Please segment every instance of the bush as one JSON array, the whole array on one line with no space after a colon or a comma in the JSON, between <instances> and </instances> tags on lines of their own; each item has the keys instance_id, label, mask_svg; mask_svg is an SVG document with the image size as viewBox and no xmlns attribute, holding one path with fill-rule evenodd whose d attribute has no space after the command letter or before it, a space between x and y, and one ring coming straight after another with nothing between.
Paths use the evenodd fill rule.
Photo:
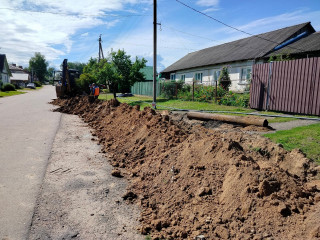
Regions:
<instances>
[{"instance_id":1,"label":"bush","mask_svg":"<svg viewBox=\"0 0 320 240\"><path fill-rule=\"evenodd\" d=\"M0 79L0 91L2 89L3 83ZM0 77L1 77L1 76L0 75Z\"/></svg>"},{"instance_id":2,"label":"bush","mask_svg":"<svg viewBox=\"0 0 320 240\"><path fill-rule=\"evenodd\" d=\"M89 85L93 83L94 83L94 81L92 77L88 74L86 73L84 73L80 75L80 78L75 80L77 92L80 93L85 92L89 94L90 94L90 90Z\"/></svg>"},{"instance_id":3,"label":"bush","mask_svg":"<svg viewBox=\"0 0 320 240\"><path fill-rule=\"evenodd\" d=\"M34 81L34 83L36 86L37 87L41 87L42 85L43 84L39 81Z\"/></svg>"},{"instance_id":4,"label":"bush","mask_svg":"<svg viewBox=\"0 0 320 240\"><path fill-rule=\"evenodd\" d=\"M237 94L230 91L219 100L219 104L229 106L247 107L249 106L249 104L250 94L246 93L242 94Z\"/></svg>"},{"instance_id":5,"label":"bush","mask_svg":"<svg viewBox=\"0 0 320 240\"><path fill-rule=\"evenodd\" d=\"M197 101L206 102L211 101L215 99L215 86L211 86L195 85L194 90L194 100ZM178 97L179 99L188 100L192 100L192 85L184 84L180 91L179 90ZM218 100L221 97L226 94L226 91L222 88L218 86L217 93Z\"/></svg>"},{"instance_id":6,"label":"bush","mask_svg":"<svg viewBox=\"0 0 320 240\"><path fill-rule=\"evenodd\" d=\"M22 87L18 84L14 84L16 91L18 89L22 89Z\"/></svg>"},{"instance_id":7,"label":"bush","mask_svg":"<svg viewBox=\"0 0 320 240\"><path fill-rule=\"evenodd\" d=\"M229 74L228 67L223 67L221 71L221 73L218 80L219 82L219 86L223 88L224 90L229 91L229 87L231 86L231 82Z\"/></svg>"},{"instance_id":8,"label":"bush","mask_svg":"<svg viewBox=\"0 0 320 240\"><path fill-rule=\"evenodd\" d=\"M10 91L15 91L16 90L14 85L12 84L11 84L7 83L9 84L4 84L1 90L3 91L7 91L5 92Z\"/></svg>"},{"instance_id":9,"label":"bush","mask_svg":"<svg viewBox=\"0 0 320 240\"><path fill-rule=\"evenodd\" d=\"M185 85L183 81L172 81L168 82L164 82L161 87L161 96L168 99L173 99L173 98L178 96L178 93L183 87Z\"/></svg>"}]
</instances>

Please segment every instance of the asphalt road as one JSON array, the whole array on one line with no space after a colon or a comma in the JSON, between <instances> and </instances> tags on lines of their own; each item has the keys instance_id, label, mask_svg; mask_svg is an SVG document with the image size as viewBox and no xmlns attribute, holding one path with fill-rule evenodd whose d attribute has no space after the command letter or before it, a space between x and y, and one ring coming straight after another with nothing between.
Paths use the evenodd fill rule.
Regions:
<instances>
[{"instance_id":1,"label":"asphalt road","mask_svg":"<svg viewBox=\"0 0 320 240\"><path fill-rule=\"evenodd\" d=\"M5 98L0 98L0 239L17 240L26 239L30 226L37 198L50 156L52 144L60 123L61 114L50 110L54 107L48 103L51 99L55 98L55 90L53 86L44 86L41 90L31 91L25 94L13 96Z\"/></svg>"}]
</instances>

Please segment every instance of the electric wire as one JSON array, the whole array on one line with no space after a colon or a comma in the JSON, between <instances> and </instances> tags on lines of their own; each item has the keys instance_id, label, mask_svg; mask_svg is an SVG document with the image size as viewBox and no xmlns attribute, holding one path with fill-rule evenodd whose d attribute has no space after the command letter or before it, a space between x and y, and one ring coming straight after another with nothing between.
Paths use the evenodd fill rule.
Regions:
<instances>
[{"instance_id":1,"label":"electric wire","mask_svg":"<svg viewBox=\"0 0 320 240\"><path fill-rule=\"evenodd\" d=\"M235 30L243 33L247 35L261 39L266 41L280 45L282 43L279 43L275 41L262 37L261 36L252 34L237 28L223 22L211 16L207 15L207 14L196 9L179 0L177 0L175 1L186 7L200 14L217 22L225 26ZM290 46L286 46L289 48L291 48L297 50L303 51L305 50L297 48Z\"/></svg>"}]
</instances>

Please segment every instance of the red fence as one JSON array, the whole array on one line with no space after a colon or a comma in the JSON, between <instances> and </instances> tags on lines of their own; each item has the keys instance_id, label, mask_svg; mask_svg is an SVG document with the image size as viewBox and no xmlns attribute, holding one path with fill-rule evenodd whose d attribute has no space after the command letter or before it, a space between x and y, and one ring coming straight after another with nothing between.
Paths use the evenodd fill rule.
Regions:
<instances>
[{"instance_id":1,"label":"red fence","mask_svg":"<svg viewBox=\"0 0 320 240\"><path fill-rule=\"evenodd\" d=\"M250 91L250 107L255 109L279 111L286 112L304 114L316 115L320 116L320 58L310 58L287 61L266 63L264 64L257 64L253 66L252 75L252 79Z\"/></svg>"}]
</instances>

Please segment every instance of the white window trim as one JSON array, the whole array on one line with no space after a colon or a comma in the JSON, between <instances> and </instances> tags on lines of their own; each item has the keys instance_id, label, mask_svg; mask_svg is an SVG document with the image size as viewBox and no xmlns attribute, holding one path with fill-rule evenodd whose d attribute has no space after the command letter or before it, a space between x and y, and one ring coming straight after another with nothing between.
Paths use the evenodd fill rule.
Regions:
<instances>
[{"instance_id":1,"label":"white window trim","mask_svg":"<svg viewBox=\"0 0 320 240\"><path fill-rule=\"evenodd\" d=\"M203 73L201 72L196 72L194 76L195 76L194 79L195 77L195 81L199 81L201 85L203 82ZM201 75L201 78L199 79L197 79L198 75L198 73L200 77Z\"/></svg>"},{"instance_id":2,"label":"white window trim","mask_svg":"<svg viewBox=\"0 0 320 240\"><path fill-rule=\"evenodd\" d=\"M176 74L175 73L171 73L170 76L170 80L175 81L176 79Z\"/></svg>"}]
</instances>

